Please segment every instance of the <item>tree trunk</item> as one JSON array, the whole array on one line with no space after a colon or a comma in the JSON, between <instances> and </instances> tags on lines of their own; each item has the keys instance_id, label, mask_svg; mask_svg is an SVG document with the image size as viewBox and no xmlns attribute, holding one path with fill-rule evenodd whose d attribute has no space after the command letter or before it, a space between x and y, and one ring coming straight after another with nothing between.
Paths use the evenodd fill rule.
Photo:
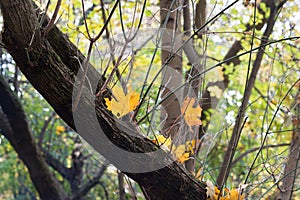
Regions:
<instances>
[{"instance_id":1,"label":"tree trunk","mask_svg":"<svg viewBox=\"0 0 300 200\"><path fill-rule=\"evenodd\" d=\"M179 129L180 119L180 101L183 94L173 93L176 88L182 84L182 51L178 49L182 46L181 23L181 13L178 7L182 6L178 0L173 1L171 0L160 0L161 29L162 36L161 43L161 49L162 47L161 58L163 71L162 76L162 97L167 99L162 103L163 109L161 118L164 123L162 130L163 134L172 138L174 138L177 133Z\"/></svg>"}]
</instances>

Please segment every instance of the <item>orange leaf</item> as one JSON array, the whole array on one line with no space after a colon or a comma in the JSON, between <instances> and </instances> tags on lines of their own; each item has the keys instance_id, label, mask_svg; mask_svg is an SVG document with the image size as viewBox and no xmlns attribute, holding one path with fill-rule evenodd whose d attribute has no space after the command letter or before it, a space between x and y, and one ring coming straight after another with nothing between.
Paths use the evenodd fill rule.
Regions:
<instances>
[{"instance_id":1,"label":"orange leaf","mask_svg":"<svg viewBox=\"0 0 300 200\"><path fill-rule=\"evenodd\" d=\"M195 98L191 98L187 97L184 101L181 108L181 113L182 113L187 124L190 128L191 132L192 130L191 126L201 125L202 123L203 122L199 119L201 116L202 108L198 105L194 106L196 101L196 99Z\"/></svg>"}]
</instances>

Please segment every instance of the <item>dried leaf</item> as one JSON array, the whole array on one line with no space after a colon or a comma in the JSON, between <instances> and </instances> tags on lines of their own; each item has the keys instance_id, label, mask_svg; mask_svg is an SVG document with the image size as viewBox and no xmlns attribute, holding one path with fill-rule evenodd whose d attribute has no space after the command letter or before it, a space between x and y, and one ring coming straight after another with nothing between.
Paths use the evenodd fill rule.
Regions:
<instances>
[{"instance_id":1,"label":"dried leaf","mask_svg":"<svg viewBox=\"0 0 300 200\"><path fill-rule=\"evenodd\" d=\"M208 198L206 199L213 200L217 200L220 193L220 190L215 186L214 185L210 180L207 180L206 183L207 187L206 185L206 191L207 189L206 193Z\"/></svg>"},{"instance_id":2,"label":"dried leaf","mask_svg":"<svg viewBox=\"0 0 300 200\"><path fill-rule=\"evenodd\" d=\"M166 138L162 135L156 135L154 140L152 140L154 143L161 146L162 145L163 147L167 147L164 149L170 150L172 143L172 141L170 137L168 138Z\"/></svg>"}]
</instances>

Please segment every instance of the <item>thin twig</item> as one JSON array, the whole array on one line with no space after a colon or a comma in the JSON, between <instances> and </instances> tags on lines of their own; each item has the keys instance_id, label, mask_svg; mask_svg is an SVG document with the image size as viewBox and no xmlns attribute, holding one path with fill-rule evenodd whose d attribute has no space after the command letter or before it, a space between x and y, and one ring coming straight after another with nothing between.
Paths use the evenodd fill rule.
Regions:
<instances>
[{"instance_id":1,"label":"thin twig","mask_svg":"<svg viewBox=\"0 0 300 200\"><path fill-rule=\"evenodd\" d=\"M56 6L52 17L47 25L44 30L43 36L45 37L48 33L53 27L59 11L61 4L62 0L58 0Z\"/></svg>"}]
</instances>

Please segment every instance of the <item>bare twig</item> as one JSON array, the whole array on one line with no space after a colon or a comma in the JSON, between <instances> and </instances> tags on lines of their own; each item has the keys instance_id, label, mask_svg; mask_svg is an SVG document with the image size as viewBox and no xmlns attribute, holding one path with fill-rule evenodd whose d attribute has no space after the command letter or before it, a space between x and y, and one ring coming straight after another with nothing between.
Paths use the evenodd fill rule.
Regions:
<instances>
[{"instance_id":1,"label":"bare twig","mask_svg":"<svg viewBox=\"0 0 300 200\"><path fill-rule=\"evenodd\" d=\"M99 32L96 36L97 37L92 38L89 32L89 31L86 19L84 5L84 1L82 0L82 6L84 19L85 25L86 30L88 35L88 39L90 40L90 44L89 46L87 58L84 61L82 65L83 67L83 75L80 81L80 84L76 95L72 109L74 112L77 108L78 104L79 103L83 87L87 73L89 65L89 61L93 45L101 36L106 29L111 18L116 9L118 4L120 1L121 0L117 0L113 7L111 12L107 20L100 31ZM106 86L107 80L103 85ZM98 94L102 91L104 90L102 89L101 89ZM104 89L107 88L105 86L104 88Z\"/></svg>"},{"instance_id":2,"label":"bare twig","mask_svg":"<svg viewBox=\"0 0 300 200\"><path fill-rule=\"evenodd\" d=\"M48 127L50 123L56 114L55 112L52 112L47 120L45 120L44 124L40 132L38 140L38 146L41 148L42 147L42 143L46 132L46 130Z\"/></svg>"},{"instance_id":3,"label":"bare twig","mask_svg":"<svg viewBox=\"0 0 300 200\"><path fill-rule=\"evenodd\" d=\"M286 93L281 101L280 101L278 106L276 110L266 131L266 133L262 141L260 148L257 153L250 167L245 179L244 183L246 184L248 180L248 179L256 161L262 150L269 134L270 134L270 130L277 115L283 102L291 92L292 90L295 86L300 80L299 78L289 89Z\"/></svg>"},{"instance_id":4,"label":"bare twig","mask_svg":"<svg viewBox=\"0 0 300 200\"><path fill-rule=\"evenodd\" d=\"M122 172L118 171L118 179L119 195L119 200L124 200L126 199L125 196L126 195L124 187L124 174Z\"/></svg>"},{"instance_id":5,"label":"bare twig","mask_svg":"<svg viewBox=\"0 0 300 200\"><path fill-rule=\"evenodd\" d=\"M48 33L53 27L59 11L61 4L62 0L58 0L56 6L52 17L47 25L44 30L43 36L45 37Z\"/></svg>"},{"instance_id":6,"label":"bare twig","mask_svg":"<svg viewBox=\"0 0 300 200\"><path fill-rule=\"evenodd\" d=\"M248 150L242 154L234 160L233 160L231 165L232 167L236 165L240 160L247 156L248 156L248 154L258 151L261 147L255 147L257 148L253 148ZM281 143L283 144L278 144L263 146L262 150L263 149L270 148L275 148L279 147L288 146L291 144L289 143Z\"/></svg>"}]
</instances>

